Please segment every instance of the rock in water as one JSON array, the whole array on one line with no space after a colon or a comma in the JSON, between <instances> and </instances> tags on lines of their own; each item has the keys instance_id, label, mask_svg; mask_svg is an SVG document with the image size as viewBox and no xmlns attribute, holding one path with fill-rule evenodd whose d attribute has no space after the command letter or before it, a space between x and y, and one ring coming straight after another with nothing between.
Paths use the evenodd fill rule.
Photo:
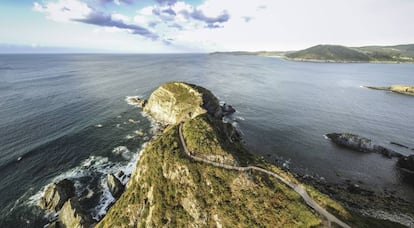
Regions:
<instances>
[{"instance_id":1,"label":"rock in water","mask_svg":"<svg viewBox=\"0 0 414 228\"><path fill-rule=\"evenodd\" d=\"M376 145L369 139L356 135L348 133L331 133L325 135L330 139L336 144L353 150L370 153L377 153L389 158L396 157L402 157L402 155L390 149L386 148L382 146Z\"/></svg>"},{"instance_id":2,"label":"rock in water","mask_svg":"<svg viewBox=\"0 0 414 228\"><path fill-rule=\"evenodd\" d=\"M64 226L64 227L77 228L82 228L91 227L92 225L92 220L81 208L78 201L75 197L73 197L68 200L63 206L59 214L59 219Z\"/></svg>"},{"instance_id":3,"label":"rock in water","mask_svg":"<svg viewBox=\"0 0 414 228\"><path fill-rule=\"evenodd\" d=\"M236 111L231 105L225 104L222 106L223 115L228 115L232 114Z\"/></svg>"},{"instance_id":4,"label":"rock in water","mask_svg":"<svg viewBox=\"0 0 414 228\"><path fill-rule=\"evenodd\" d=\"M331 133L326 135L333 142L337 144L348 148L351 149L363 152L372 152L374 145L373 147L372 141L368 139L360 136L347 133Z\"/></svg>"},{"instance_id":5,"label":"rock in water","mask_svg":"<svg viewBox=\"0 0 414 228\"><path fill-rule=\"evenodd\" d=\"M414 173L414 155L410 155L410 156L400 158L397 163L399 167L406 169L410 171L413 171Z\"/></svg>"},{"instance_id":6,"label":"rock in water","mask_svg":"<svg viewBox=\"0 0 414 228\"><path fill-rule=\"evenodd\" d=\"M123 192L125 188L125 186L112 174L108 174L107 177L107 185L109 189L109 190L114 198L119 198L120 196Z\"/></svg>"},{"instance_id":7,"label":"rock in water","mask_svg":"<svg viewBox=\"0 0 414 228\"><path fill-rule=\"evenodd\" d=\"M65 202L66 201L70 198L74 196L75 190L73 182L67 179L51 184L46 190L44 196L40 199L39 206L43 209L53 212L56 212L60 210Z\"/></svg>"},{"instance_id":8,"label":"rock in water","mask_svg":"<svg viewBox=\"0 0 414 228\"><path fill-rule=\"evenodd\" d=\"M130 97L129 96L128 101L131 103L136 105L141 108L142 108L146 105L147 101L143 99L141 99L137 97Z\"/></svg>"},{"instance_id":9,"label":"rock in water","mask_svg":"<svg viewBox=\"0 0 414 228\"><path fill-rule=\"evenodd\" d=\"M195 117L206 112L218 118L222 116L222 111L216 97L207 89L194 85L181 82L171 82L162 85L152 93L147 103L144 108L144 111L158 121L170 124L175 124Z\"/></svg>"}]
</instances>

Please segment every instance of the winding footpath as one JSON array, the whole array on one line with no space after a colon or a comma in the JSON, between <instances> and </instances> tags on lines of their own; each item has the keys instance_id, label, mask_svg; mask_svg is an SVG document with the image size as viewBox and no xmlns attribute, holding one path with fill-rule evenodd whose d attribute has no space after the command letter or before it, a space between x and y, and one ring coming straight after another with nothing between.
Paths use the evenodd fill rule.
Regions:
<instances>
[{"instance_id":1,"label":"winding footpath","mask_svg":"<svg viewBox=\"0 0 414 228\"><path fill-rule=\"evenodd\" d=\"M296 184L285 179L279 175L275 173L259 167L253 166L247 166L245 167L228 165L215 162L199 157L192 155L188 149L185 142L184 138L182 134L182 122L179 125L179 135L181 143L184 149L185 154L190 158L196 161L206 163L216 167L218 167L230 170L235 170L244 172L247 171L254 170L265 173L272 176L276 178L288 186L301 196L304 201L305 201L307 205L313 209L327 220L329 225L332 226L332 222L333 223L345 228L349 228L351 227L327 211L317 203L314 199L310 197L306 190L303 187Z\"/></svg>"}]
</instances>

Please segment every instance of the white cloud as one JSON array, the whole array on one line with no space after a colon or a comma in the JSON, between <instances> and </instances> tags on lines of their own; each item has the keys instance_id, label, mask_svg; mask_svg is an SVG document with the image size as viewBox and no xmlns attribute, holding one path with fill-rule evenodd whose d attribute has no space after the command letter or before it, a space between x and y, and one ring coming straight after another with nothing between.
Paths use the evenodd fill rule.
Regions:
<instances>
[{"instance_id":1,"label":"white cloud","mask_svg":"<svg viewBox=\"0 0 414 228\"><path fill-rule=\"evenodd\" d=\"M34 3L33 8L36 11L46 13L48 14L47 18L54 21L63 22L67 22L78 19L82 19L88 16L88 15L94 11L85 3L77 0L60 0L56 2L49 2L43 5L37 2Z\"/></svg>"},{"instance_id":2,"label":"white cloud","mask_svg":"<svg viewBox=\"0 0 414 228\"><path fill-rule=\"evenodd\" d=\"M128 23L132 20L129 17L122 14L117 13L113 13L112 15L111 13L111 17L112 19L121 21L125 23Z\"/></svg>"},{"instance_id":3,"label":"white cloud","mask_svg":"<svg viewBox=\"0 0 414 228\"><path fill-rule=\"evenodd\" d=\"M172 44L166 48L177 48L184 51L247 50L288 50L304 48L321 43L326 43L350 45L405 43L413 42L414 30L409 29L414 18L414 1L402 0L335 0L292 0L288 1L280 0L260 0L250 1L228 0L206 0L198 5L192 5L183 1L170 1L160 0L154 2L168 2L168 4L156 4L137 9L135 15L126 14L122 7L133 7L133 0L50 0L43 3L34 3L33 9L47 14L48 19L63 22L74 21L100 26L95 32L103 34L114 34L124 30L124 35L137 34L150 37L154 40L171 40ZM101 5L86 5L101 1L116 7L116 13L106 12L107 8ZM161 44L154 41L154 45Z\"/></svg>"}]
</instances>

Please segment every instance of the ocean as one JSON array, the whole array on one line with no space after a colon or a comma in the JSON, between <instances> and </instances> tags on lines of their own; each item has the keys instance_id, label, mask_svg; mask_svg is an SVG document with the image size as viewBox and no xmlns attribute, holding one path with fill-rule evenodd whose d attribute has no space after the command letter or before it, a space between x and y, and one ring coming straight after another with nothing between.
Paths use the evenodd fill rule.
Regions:
<instances>
[{"instance_id":1,"label":"ocean","mask_svg":"<svg viewBox=\"0 0 414 228\"><path fill-rule=\"evenodd\" d=\"M335 146L323 135L334 132L349 132L369 138L377 143L406 155L414 154L414 97L363 88L364 85L383 86L395 84L414 84L414 64L320 63L292 62L277 58L246 56L195 54L135 55L105 54L49 54L29 55L0 55L0 227L41 227L46 223L46 219L36 204L45 186L57 180L69 178L75 181L77 194L84 196L83 205L97 220L105 213L105 209L113 200L104 184L105 175L123 170L126 174L131 173L141 150L153 135L153 123L134 106L126 102L129 95L147 98L155 88L167 81L183 81L200 85L211 90L220 100L233 106L237 111L234 115L235 123L241 132L248 148L255 154L298 173L310 175L334 183L339 183L349 180L358 181L365 187L380 191L385 189L394 191L408 200L414 200L414 185L403 179L395 165L396 159L388 159L376 154L366 154L352 151ZM389 144L395 142L406 145L408 149Z\"/></svg>"}]
</instances>

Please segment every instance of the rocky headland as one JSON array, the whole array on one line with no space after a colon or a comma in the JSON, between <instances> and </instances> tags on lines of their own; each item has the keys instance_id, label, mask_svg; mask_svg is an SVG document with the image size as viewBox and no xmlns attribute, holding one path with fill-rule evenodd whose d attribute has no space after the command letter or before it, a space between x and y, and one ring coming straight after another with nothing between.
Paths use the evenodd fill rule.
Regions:
<instances>
[{"instance_id":1,"label":"rocky headland","mask_svg":"<svg viewBox=\"0 0 414 228\"><path fill-rule=\"evenodd\" d=\"M181 82L173 82L162 85L151 94L148 101L136 98L135 103L143 109L149 116L163 124L158 136L151 140L142 152L135 169L126 186L119 182L117 175L108 174L108 186L117 201L112 205L105 216L98 222L91 222L78 206L77 202L71 191L71 183L55 184L64 187L65 191L53 190L61 195L58 199L46 195L43 199L54 203L44 203L44 208L50 208L60 214L57 223L70 227L204 227L208 226L223 227L357 227L397 227L401 224L379 218L375 218L359 213L349 203L335 201L329 192L323 193L310 185L300 181L292 174L251 154L245 147L237 130L229 123L224 123L221 117L235 113L234 108L229 105L220 106L217 98L208 90L198 86ZM59 208L63 201L63 205L59 213Z\"/></svg>"},{"instance_id":2,"label":"rocky headland","mask_svg":"<svg viewBox=\"0 0 414 228\"><path fill-rule=\"evenodd\" d=\"M392 92L401 94L410 95L414 96L414 86L406 85L391 85L393 86L386 87L382 87L366 86L366 88L377 90L389 91Z\"/></svg>"}]
</instances>

